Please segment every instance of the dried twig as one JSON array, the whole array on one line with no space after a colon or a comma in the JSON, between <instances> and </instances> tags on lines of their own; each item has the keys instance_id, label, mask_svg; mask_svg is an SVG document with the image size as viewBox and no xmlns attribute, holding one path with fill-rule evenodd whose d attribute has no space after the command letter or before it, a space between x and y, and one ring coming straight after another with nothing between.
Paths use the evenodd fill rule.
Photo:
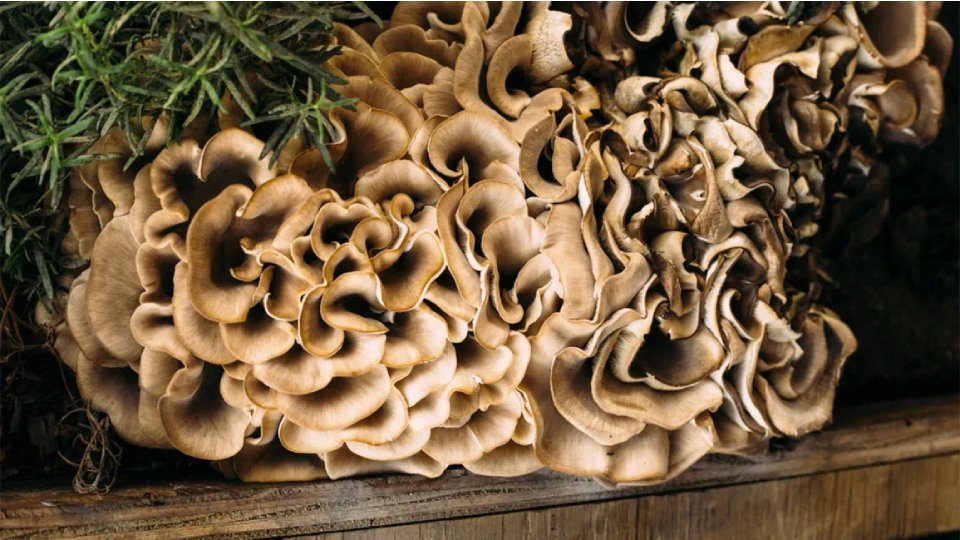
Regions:
<instances>
[{"instance_id":1,"label":"dried twig","mask_svg":"<svg viewBox=\"0 0 960 540\"><path fill-rule=\"evenodd\" d=\"M85 407L75 409L67 413L59 422L63 422L69 415L80 412L85 413L87 424L80 423L80 428L90 430L87 434L78 434L74 440L84 446L84 450L79 462L74 463L60 452L60 457L66 462L77 469L72 484L75 491L82 494L96 493L101 494L107 493L115 483L122 452L122 448L109 435L110 420L108 416L96 413Z\"/></svg>"}]
</instances>

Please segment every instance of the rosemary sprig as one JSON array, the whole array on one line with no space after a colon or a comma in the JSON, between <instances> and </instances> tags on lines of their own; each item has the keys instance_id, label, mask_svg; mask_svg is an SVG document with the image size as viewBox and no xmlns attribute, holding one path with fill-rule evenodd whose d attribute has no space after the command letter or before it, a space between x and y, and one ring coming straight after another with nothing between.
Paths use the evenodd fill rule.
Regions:
<instances>
[{"instance_id":1,"label":"rosemary sprig","mask_svg":"<svg viewBox=\"0 0 960 540\"><path fill-rule=\"evenodd\" d=\"M12 2L0 5L0 233L3 281L30 297L53 297L55 277L65 268L57 249L67 228L60 218L65 182L72 167L107 157L84 154L98 137L118 125L126 132L132 155L125 166L133 165L149 138L157 117L166 112L170 119L168 142L179 139L182 128L200 116L209 117L226 108L221 98L228 91L243 111L245 124L271 128L264 156L272 149L275 156L297 134L324 150L332 131L324 112L335 107L352 107L352 100L345 100L328 85L345 82L321 66L340 49L330 45L333 22L371 17L379 23L372 11L360 2L98 2ZM255 100L252 88L266 70L271 83L265 96Z\"/></svg>"}]
</instances>

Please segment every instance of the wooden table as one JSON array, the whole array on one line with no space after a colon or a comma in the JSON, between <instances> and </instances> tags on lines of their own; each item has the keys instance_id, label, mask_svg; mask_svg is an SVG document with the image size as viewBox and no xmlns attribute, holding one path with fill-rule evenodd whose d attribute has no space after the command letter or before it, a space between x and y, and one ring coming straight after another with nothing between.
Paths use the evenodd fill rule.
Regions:
<instances>
[{"instance_id":1,"label":"wooden table","mask_svg":"<svg viewBox=\"0 0 960 540\"><path fill-rule=\"evenodd\" d=\"M434 480L395 476L311 483L245 485L227 481L193 481L158 483L120 489L103 496L74 494L70 489L4 488L0 506L0 538L129 537L144 539L179 537L256 538L309 535L324 539L393 538L789 538L902 538L960 529L960 397L950 396L837 410L835 423L823 432L795 440L775 441L772 452L745 458L711 456L671 482L653 487L608 490L589 480L546 471L511 479L477 477L457 468Z\"/></svg>"}]
</instances>

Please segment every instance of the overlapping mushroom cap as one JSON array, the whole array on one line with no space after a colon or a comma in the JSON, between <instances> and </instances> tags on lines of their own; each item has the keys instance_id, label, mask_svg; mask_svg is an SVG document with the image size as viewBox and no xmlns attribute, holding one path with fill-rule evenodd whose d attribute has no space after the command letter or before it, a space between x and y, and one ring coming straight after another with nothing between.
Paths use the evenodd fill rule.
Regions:
<instances>
[{"instance_id":1,"label":"overlapping mushroom cap","mask_svg":"<svg viewBox=\"0 0 960 540\"><path fill-rule=\"evenodd\" d=\"M575 3L569 13L538 3L401 3L385 26L334 27L343 51L328 67L344 75L338 92L359 100L354 111L334 110L329 119L339 132L328 148L334 168L315 150L291 141L273 167L259 157L265 144L239 126L234 108L220 115L218 134L187 130L179 145L148 144L145 158L127 173L117 160L92 163L75 172L70 199L71 246L91 266L73 280L62 321L46 317L58 329L57 346L91 407L109 414L119 434L133 444L177 449L248 481L302 480L393 471L435 477L452 464L486 475L522 475L544 466L611 484L664 482L709 452L733 452L775 435L800 436L829 422L838 375L857 342L835 313L817 304L815 272L788 269L813 264L821 213L829 195L839 200L832 225L866 233L883 209L849 225L843 210L883 199L868 189L849 193L850 178L882 179L876 151L886 143L927 144L937 133L942 112L942 73L951 49L950 36L935 21L936 9L877 6L875 13L829 4L791 25L780 3ZM127 153L123 137L111 132L93 151ZM890 29L883 10L900 10L910 28Z\"/></svg>"}]
</instances>

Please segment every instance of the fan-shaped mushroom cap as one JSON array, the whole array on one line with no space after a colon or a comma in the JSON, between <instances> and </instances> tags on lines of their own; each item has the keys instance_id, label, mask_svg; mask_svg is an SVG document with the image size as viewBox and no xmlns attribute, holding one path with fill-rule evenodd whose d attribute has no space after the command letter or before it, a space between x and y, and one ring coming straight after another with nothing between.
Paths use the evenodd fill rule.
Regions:
<instances>
[{"instance_id":1,"label":"fan-shaped mushroom cap","mask_svg":"<svg viewBox=\"0 0 960 540\"><path fill-rule=\"evenodd\" d=\"M79 256L85 258L90 258L96 238L102 229L100 219L93 206L94 193L83 181L79 172L75 169L69 179L70 193L68 200L68 205L70 209L69 225L71 234L77 239Z\"/></svg>"},{"instance_id":2,"label":"fan-shaped mushroom cap","mask_svg":"<svg viewBox=\"0 0 960 540\"><path fill-rule=\"evenodd\" d=\"M945 27L928 16L926 31L926 35L925 46L923 52L929 59L931 64L940 72L941 76L946 74L953 51L953 39L949 32Z\"/></svg>"},{"instance_id":3,"label":"fan-shaped mushroom cap","mask_svg":"<svg viewBox=\"0 0 960 540\"><path fill-rule=\"evenodd\" d=\"M209 183L201 180L199 176L201 149L195 141L185 140L179 145L173 145L160 152L148 169L148 176L152 193L158 200L161 211L152 213L144 222L144 235L147 241L158 248L171 242L175 250L184 255L186 251L184 244L183 233L177 230L178 226L187 222L190 218L206 201L215 196L225 187L224 181L235 181L228 175L216 175L220 183ZM139 197L134 206L134 214L138 213Z\"/></svg>"},{"instance_id":4,"label":"fan-shaped mushroom cap","mask_svg":"<svg viewBox=\"0 0 960 540\"><path fill-rule=\"evenodd\" d=\"M380 78L384 78L384 74L380 70L377 63L372 59L370 55L350 48L343 48L339 54L328 61L331 66L347 77L356 76L365 76L375 79Z\"/></svg>"},{"instance_id":5,"label":"fan-shaped mushroom cap","mask_svg":"<svg viewBox=\"0 0 960 540\"><path fill-rule=\"evenodd\" d=\"M93 410L101 411L109 415L113 427L124 440L132 444L153 448L167 447L165 443L159 444L145 432L144 427L150 432L149 426L141 426L139 411L141 399L137 373L125 367L103 367L87 360L84 356L80 355L76 365L77 381L81 396Z\"/></svg>"},{"instance_id":6,"label":"fan-shaped mushroom cap","mask_svg":"<svg viewBox=\"0 0 960 540\"><path fill-rule=\"evenodd\" d=\"M161 209L161 202L154 194L152 189L151 178L152 162L141 168L134 181L134 202L129 213L130 217L129 225L138 245L145 241L144 230L147 220L156 212Z\"/></svg>"},{"instance_id":7,"label":"fan-shaped mushroom cap","mask_svg":"<svg viewBox=\"0 0 960 540\"><path fill-rule=\"evenodd\" d=\"M903 67L915 59L923 50L926 31L926 11L924 5L913 2L895 2L887 3L879 2L861 18L853 5L846 5L841 10L844 19L854 30L861 43L857 59L859 64L868 69L893 68Z\"/></svg>"},{"instance_id":8,"label":"fan-shaped mushroom cap","mask_svg":"<svg viewBox=\"0 0 960 540\"><path fill-rule=\"evenodd\" d=\"M392 53L399 52L415 53L432 59L445 67L452 68L462 47L461 43L448 43L440 39L431 39L422 28L410 25L397 25L384 32L373 42L372 47L376 54L383 58Z\"/></svg>"},{"instance_id":9,"label":"fan-shaped mushroom cap","mask_svg":"<svg viewBox=\"0 0 960 540\"><path fill-rule=\"evenodd\" d=\"M840 372L846 360L856 347L856 340L846 325L839 321L834 313L824 308L814 308L809 315L808 323L804 327L802 342L806 347L802 356L791 365L771 372L771 383L761 376L756 379L757 388L764 400L772 424L778 431L790 436L798 436L820 428L831 421L834 395Z\"/></svg>"},{"instance_id":10,"label":"fan-shaped mushroom cap","mask_svg":"<svg viewBox=\"0 0 960 540\"><path fill-rule=\"evenodd\" d=\"M136 254L138 246L129 226L129 217L123 216L111 220L97 239L93 252L89 280L86 287L85 303L91 329L104 350L112 356L126 362L134 362L144 348L134 339L129 326L129 321L137 307L142 289L136 267Z\"/></svg>"},{"instance_id":11,"label":"fan-shaped mushroom cap","mask_svg":"<svg viewBox=\"0 0 960 540\"><path fill-rule=\"evenodd\" d=\"M291 323L270 316L263 307L259 305L248 311L245 321L234 323L220 323L220 337L227 350L242 362L254 365L260 364L283 354L292 348L296 340L296 330Z\"/></svg>"},{"instance_id":12,"label":"fan-shaped mushroom cap","mask_svg":"<svg viewBox=\"0 0 960 540\"><path fill-rule=\"evenodd\" d=\"M242 449L229 461L230 466L243 481L255 482L313 481L327 477L323 461L315 454L297 454L286 449L277 435L283 419L281 414L274 411L269 411L262 414L259 424L259 434L255 437L247 437L244 441Z\"/></svg>"},{"instance_id":13,"label":"fan-shaped mushroom cap","mask_svg":"<svg viewBox=\"0 0 960 540\"><path fill-rule=\"evenodd\" d=\"M90 323L87 309L86 294L90 271L88 270L80 274L72 284L65 314L66 322L73 338L86 360L94 364L105 367L127 367L127 362L112 356L103 346L96 336Z\"/></svg>"},{"instance_id":14,"label":"fan-shaped mushroom cap","mask_svg":"<svg viewBox=\"0 0 960 540\"><path fill-rule=\"evenodd\" d=\"M301 427L286 418L280 424L279 437L285 447L297 453L325 453L339 448L346 442L358 442L363 444L379 446L394 440L401 435L407 425L407 413L406 404L399 392L394 389L380 408L365 418L344 429L329 431L323 431Z\"/></svg>"},{"instance_id":15,"label":"fan-shaped mushroom cap","mask_svg":"<svg viewBox=\"0 0 960 540\"><path fill-rule=\"evenodd\" d=\"M486 453L474 462L464 464L465 468L473 473L488 476L513 477L533 473L543 467L536 456L532 445L521 445L511 440L506 443Z\"/></svg>"},{"instance_id":16,"label":"fan-shaped mushroom cap","mask_svg":"<svg viewBox=\"0 0 960 540\"><path fill-rule=\"evenodd\" d=\"M186 262L179 262L176 267L174 275L174 295L172 301L172 311L171 315L179 338L192 354L205 361L216 364L228 364L236 359L223 342L221 337L218 323L212 321L199 314L194 308L189 297L188 286L188 278L189 270Z\"/></svg>"},{"instance_id":17,"label":"fan-shaped mushroom cap","mask_svg":"<svg viewBox=\"0 0 960 540\"><path fill-rule=\"evenodd\" d=\"M319 178L314 182L315 186L323 182L323 187L333 188L345 199L349 198L354 189L354 184L357 178L383 164L402 157L409 146L409 135L403 121L391 112L377 108L372 108L362 103L357 106L357 113L338 109L330 117L334 124L340 124L346 135L346 147L337 163L337 173L334 178L325 179ZM319 156L312 154L313 160L319 163ZM402 95L398 94L401 99L406 100ZM416 112L416 107L411 105Z\"/></svg>"},{"instance_id":18,"label":"fan-shaped mushroom cap","mask_svg":"<svg viewBox=\"0 0 960 540\"><path fill-rule=\"evenodd\" d=\"M481 242L483 255L489 260L493 300L498 312L505 322L512 324L518 323L523 317L524 311L516 295L515 286L519 276L528 262L538 255L543 243L543 227L534 219L524 216L510 216L496 221L485 230Z\"/></svg>"},{"instance_id":19,"label":"fan-shaped mushroom cap","mask_svg":"<svg viewBox=\"0 0 960 540\"><path fill-rule=\"evenodd\" d=\"M326 357L315 356L302 348L295 346L286 352L263 363L255 365L252 371L258 380L281 393L296 395L308 394L325 388L334 377L351 377L361 375L370 371L382 360L386 337L382 335L370 335L350 332L345 334L342 344L336 352Z\"/></svg>"},{"instance_id":20,"label":"fan-shaped mushroom cap","mask_svg":"<svg viewBox=\"0 0 960 540\"><path fill-rule=\"evenodd\" d=\"M944 105L942 73L930 64L929 60L924 57L920 57L903 68L889 71L888 77L904 81L909 88L918 104L918 108L916 116L909 128L904 129L899 126L891 126L885 136L890 140L925 145L932 141L939 132L943 116Z\"/></svg>"},{"instance_id":21,"label":"fan-shaped mushroom cap","mask_svg":"<svg viewBox=\"0 0 960 540\"><path fill-rule=\"evenodd\" d=\"M466 180L462 180L449 189L441 198L437 205L438 232L445 255L447 266L459 292L465 303L474 308L479 308L482 302L482 289L480 277L472 267L466 255L460 247L458 231L458 224L456 218L462 200L466 192Z\"/></svg>"},{"instance_id":22,"label":"fan-shaped mushroom cap","mask_svg":"<svg viewBox=\"0 0 960 540\"><path fill-rule=\"evenodd\" d=\"M397 6L390 20L392 28L407 25L417 25L424 29L439 28L455 34L459 33L459 22L467 6L475 3L471 2L445 1L430 3L406 3ZM484 25L489 17L489 10L485 2L476 3Z\"/></svg>"},{"instance_id":23,"label":"fan-shaped mushroom cap","mask_svg":"<svg viewBox=\"0 0 960 540\"><path fill-rule=\"evenodd\" d=\"M380 301L387 310L398 312L411 310L421 302L429 285L444 269L444 258L439 240L433 234L418 234L408 243L403 252L392 265L378 272Z\"/></svg>"},{"instance_id":24,"label":"fan-shaped mushroom cap","mask_svg":"<svg viewBox=\"0 0 960 540\"><path fill-rule=\"evenodd\" d=\"M518 166L519 150L511 135L503 125L488 116L469 111L464 111L454 115L437 126L430 138L428 149L429 158L435 170L449 178L461 177L470 171L470 181L476 181L485 178L490 166L496 162L505 164L516 170Z\"/></svg>"},{"instance_id":25,"label":"fan-shaped mushroom cap","mask_svg":"<svg viewBox=\"0 0 960 540\"><path fill-rule=\"evenodd\" d=\"M230 274L230 269L241 262L242 252L239 245L230 241L237 233L235 224L241 209L247 205L254 192L242 185L231 185L202 207L195 216L187 233L188 265L188 287L190 301L196 311L205 318L221 322L242 322L253 303L257 284L237 281Z\"/></svg>"},{"instance_id":26,"label":"fan-shaped mushroom cap","mask_svg":"<svg viewBox=\"0 0 960 540\"><path fill-rule=\"evenodd\" d=\"M396 116L404 125L408 133L411 137L423 122L423 118L418 108L391 84L385 81L366 77L348 77L348 84L336 87L345 97L356 98L372 108L388 112Z\"/></svg>"},{"instance_id":27,"label":"fan-shaped mushroom cap","mask_svg":"<svg viewBox=\"0 0 960 540\"><path fill-rule=\"evenodd\" d=\"M425 305L421 305L411 310L393 314L393 321L386 335L385 351L383 357L383 363L389 367L402 368L411 366L438 358L443 353L447 340L447 327L445 321L438 315Z\"/></svg>"},{"instance_id":28,"label":"fan-shaped mushroom cap","mask_svg":"<svg viewBox=\"0 0 960 540\"><path fill-rule=\"evenodd\" d=\"M220 392L221 372L218 367L200 362L192 365L185 366L173 376L165 393L158 401L159 414L168 439L177 449L189 455L203 459L221 459L232 456L241 449L245 431L250 421L249 414L228 404L222 400Z\"/></svg>"},{"instance_id":29,"label":"fan-shaped mushroom cap","mask_svg":"<svg viewBox=\"0 0 960 540\"><path fill-rule=\"evenodd\" d=\"M512 393L503 403L492 406L485 411L475 413L464 425L451 428L438 427L432 430L430 439L424 447L423 452L440 462L457 463L471 463L477 461L487 452L492 451L509 442L515 430L522 408L518 393Z\"/></svg>"},{"instance_id":30,"label":"fan-shaped mushroom cap","mask_svg":"<svg viewBox=\"0 0 960 540\"><path fill-rule=\"evenodd\" d=\"M591 265L590 258L582 239L580 232L581 213L574 203L555 204L550 211L543 243L543 251L552 261L559 274L559 280L564 292L564 301L561 311L562 315L571 320L583 320L593 318L597 302L593 294L596 284Z\"/></svg>"},{"instance_id":31,"label":"fan-shaped mushroom cap","mask_svg":"<svg viewBox=\"0 0 960 540\"><path fill-rule=\"evenodd\" d=\"M369 40L359 33L356 29L336 21L333 25L333 32L337 42L345 47L355 50L367 56L374 61L378 61L378 57L369 44Z\"/></svg>"},{"instance_id":32,"label":"fan-shaped mushroom cap","mask_svg":"<svg viewBox=\"0 0 960 540\"><path fill-rule=\"evenodd\" d=\"M416 474L430 478L435 478L441 475L447 466L420 452L408 457L386 461L380 461L370 460L353 453L347 446L324 454L324 462L331 480L349 476L389 473Z\"/></svg>"},{"instance_id":33,"label":"fan-shaped mushroom cap","mask_svg":"<svg viewBox=\"0 0 960 540\"><path fill-rule=\"evenodd\" d=\"M276 393L276 401L278 409L295 424L307 428L323 431L342 430L371 415L382 406L390 394L390 382L386 367L378 365L367 373L359 376L334 378L324 387L318 391L302 395L295 395Z\"/></svg>"},{"instance_id":34,"label":"fan-shaped mushroom cap","mask_svg":"<svg viewBox=\"0 0 960 540\"><path fill-rule=\"evenodd\" d=\"M514 70L519 69L526 73L529 69L533 50L533 41L529 35L520 35L509 38L495 50L489 64L486 75L486 89L492 103L504 114L513 118L519 117L522 111L529 103L531 99L529 95L521 90L513 90L506 87L508 78Z\"/></svg>"},{"instance_id":35,"label":"fan-shaped mushroom cap","mask_svg":"<svg viewBox=\"0 0 960 540\"><path fill-rule=\"evenodd\" d=\"M264 143L252 135L240 129L228 129L212 137L203 148L198 168L200 178L205 182L217 185L224 185L228 183L243 184L252 187L260 186L275 176L275 171L271 169L269 163L272 152L261 160L260 156Z\"/></svg>"}]
</instances>

